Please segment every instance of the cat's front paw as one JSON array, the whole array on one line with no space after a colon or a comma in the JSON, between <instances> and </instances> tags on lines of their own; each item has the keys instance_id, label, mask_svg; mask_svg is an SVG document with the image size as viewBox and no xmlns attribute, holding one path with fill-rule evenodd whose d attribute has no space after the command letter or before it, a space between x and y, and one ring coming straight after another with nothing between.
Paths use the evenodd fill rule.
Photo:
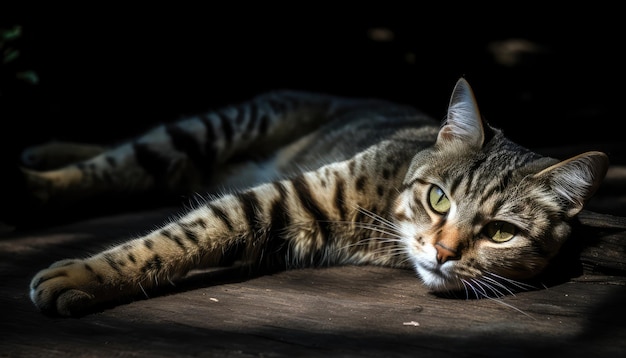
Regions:
<instances>
[{"instance_id":1,"label":"cat's front paw","mask_svg":"<svg viewBox=\"0 0 626 358\"><path fill-rule=\"evenodd\" d=\"M30 297L33 303L43 312L49 314L57 314L65 316L79 315L91 307L96 303L94 292L96 288L94 285L95 278L92 271L87 263L82 260L63 260L53 264L47 269L41 271L35 275L30 284Z\"/></svg>"}]
</instances>

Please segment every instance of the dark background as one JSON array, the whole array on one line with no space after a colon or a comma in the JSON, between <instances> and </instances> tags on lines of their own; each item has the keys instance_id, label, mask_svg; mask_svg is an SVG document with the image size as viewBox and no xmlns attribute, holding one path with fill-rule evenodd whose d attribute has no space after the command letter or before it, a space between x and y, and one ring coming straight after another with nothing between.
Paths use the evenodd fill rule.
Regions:
<instances>
[{"instance_id":1,"label":"dark background","mask_svg":"<svg viewBox=\"0 0 626 358\"><path fill-rule=\"evenodd\" d=\"M467 8L448 3L438 6L413 3L400 6L386 3L339 8L331 3L306 3L295 6L268 6L247 4L133 8L96 6L34 7L2 12L2 27L22 25L23 35L14 45L21 50L19 59L1 68L1 129L4 160L13 160L24 146L55 139L104 143L124 139L153 125L224 104L238 102L260 92L280 88L304 89L353 96L382 97L416 105L437 118L443 118L453 85L460 76L465 76L473 87L485 118L513 139L532 148L576 145L609 151L617 161L621 161L624 85L624 26L618 7L592 7L548 9L515 3L506 7ZM534 51L522 53L512 66L498 61L490 49L495 42L522 38L536 46ZM35 86L14 79L15 72L32 69L40 79ZM372 29L383 29L394 35L389 41L372 40Z\"/></svg>"}]
</instances>

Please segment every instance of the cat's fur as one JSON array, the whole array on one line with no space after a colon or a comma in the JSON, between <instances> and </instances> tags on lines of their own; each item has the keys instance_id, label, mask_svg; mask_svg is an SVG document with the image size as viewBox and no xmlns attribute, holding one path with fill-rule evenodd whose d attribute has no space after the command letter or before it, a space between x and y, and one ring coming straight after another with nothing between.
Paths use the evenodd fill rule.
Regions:
<instances>
[{"instance_id":1,"label":"cat's fur","mask_svg":"<svg viewBox=\"0 0 626 358\"><path fill-rule=\"evenodd\" d=\"M442 125L413 108L378 100L338 98L324 95L290 92L269 93L242 104L156 128L142 136L86 160L49 171L24 171L33 194L42 207L66 204L77 205L93 196L144 191L183 193L195 192L208 185L214 193L165 225L145 235L86 258L62 260L39 272L31 281L30 298L43 312L71 315L85 312L97 304L131 296L185 275L191 269L230 264L234 259L254 267L269 265L285 268L308 265L371 264L415 269L422 282L435 291L470 290L499 293L541 272L571 233L569 222L582 208L601 183L609 164L606 154L591 151L563 161L543 157L508 140L481 118L472 90L464 78L459 80L453 90L447 116Z\"/></svg>"}]
</instances>

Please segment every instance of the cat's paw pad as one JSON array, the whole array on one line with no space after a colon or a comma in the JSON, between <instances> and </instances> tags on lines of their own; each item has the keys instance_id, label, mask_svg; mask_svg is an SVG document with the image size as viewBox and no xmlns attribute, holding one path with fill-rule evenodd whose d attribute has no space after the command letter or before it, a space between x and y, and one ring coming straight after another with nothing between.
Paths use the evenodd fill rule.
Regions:
<instances>
[{"instance_id":1,"label":"cat's paw pad","mask_svg":"<svg viewBox=\"0 0 626 358\"><path fill-rule=\"evenodd\" d=\"M87 264L81 260L63 260L53 264L47 269L41 271L35 275L30 284L30 297L32 301L42 312L50 314L57 314L65 316L70 316L79 314L95 304L95 295L89 291L93 291L93 285L94 277Z\"/></svg>"}]
</instances>

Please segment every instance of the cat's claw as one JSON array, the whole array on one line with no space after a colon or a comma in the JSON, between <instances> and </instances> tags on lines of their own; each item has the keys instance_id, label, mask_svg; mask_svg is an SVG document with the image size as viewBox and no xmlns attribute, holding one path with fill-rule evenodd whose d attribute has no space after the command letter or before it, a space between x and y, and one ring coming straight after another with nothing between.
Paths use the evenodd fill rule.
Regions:
<instances>
[{"instance_id":1,"label":"cat's claw","mask_svg":"<svg viewBox=\"0 0 626 358\"><path fill-rule=\"evenodd\" d=\"M30 297L33 303L43 312L49 314L55 314L65 316L72 316L80 314L95 304L95 294L89 293L90 283L94 279L84 262L80 260L64 260L53 264L47 269L41 271L35 275L30 284Z\"/></svg>"}]
</instances>

